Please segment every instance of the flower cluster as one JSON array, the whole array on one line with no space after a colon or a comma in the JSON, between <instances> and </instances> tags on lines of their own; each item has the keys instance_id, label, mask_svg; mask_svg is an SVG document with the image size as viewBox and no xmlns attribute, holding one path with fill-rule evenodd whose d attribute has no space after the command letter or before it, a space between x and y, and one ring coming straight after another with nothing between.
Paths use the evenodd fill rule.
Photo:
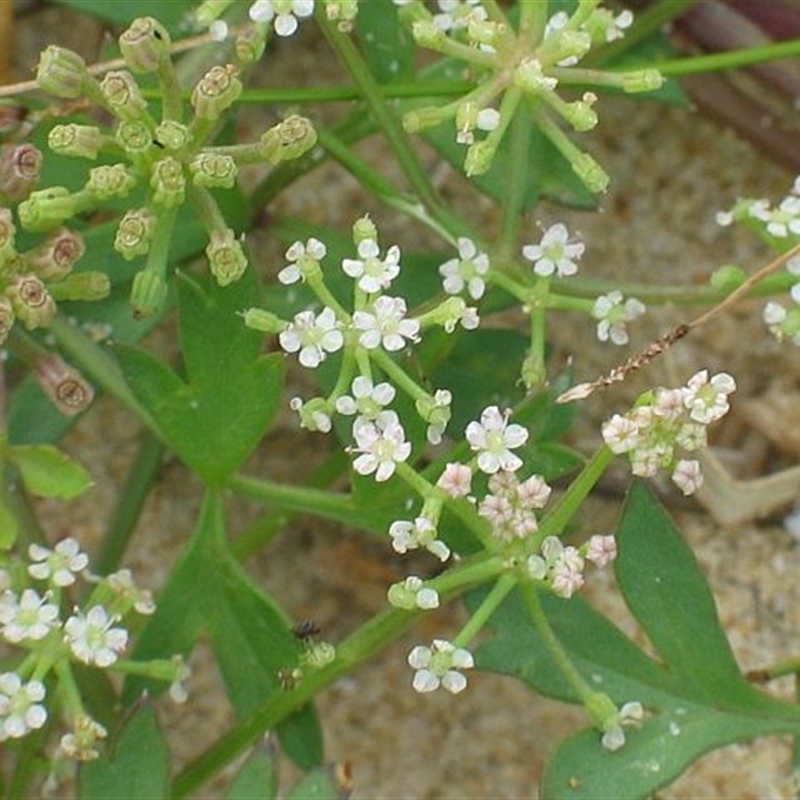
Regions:
<instances>
[{"instance_id":1,"label":"flower cluster","mask_svg":"<svg viewBox=\"0 0 800 800\"><path fill-rule=\"evenodd\" d=\"M488 484L489 491L479 505L477 513L491 524L493 535L501 541L510 542L516 538L523 539L527 537L539 528L535 510L543 508L549 499L551 489L540 476L534 475L521 483L513 472L501 471L492 475Z\"/></svg>"},{"instance_id":2,"label":"flower cluster","mask_svg":"<svg viewBox=\"0 0 800 800\"><path fill-rule=\"evenodd\" d=\"M430 12L421 0L395 0L401 21L409 25L417 44L469 64L478 85L462 97L445 105L416 108L406 113L402 123L413 133L453 119L458 142L468 146L465 162L466 175L480 175L488 169L513 116L524 108L525 115L532 111L541 130L569 162L576 175L593 193L606 190L608 176L592 157L580 150L558 126L564 120L574 131L588 131L597 125L597 115L592 107L597 97L587 90L577 99L565 100L557 90L568 84L616 86L626 92L650 91L661 86L663 79L655 69L612 73L583 68L572 70L594 47L620 38L633 21L630 11L615 14L599 6L598 0L579 0L571 16L560 10L548 20L542 19L534 3L521 3L518 32L495 6L491 15L479 0L438 0L439 13Z\"/></svg>"},{"instance_id":3,"label":"flower cluster","mask_svg":"<svg viewBox=\"0 0 800 800\"><path fill-rule=\"evenodd\" d=\"M631 411L624 415L615 414L603 427L602 434L606 445L616 454L628 454L634 474L644 477L652 477L660 469L667 469L677 486L687 495L694 493L703 482L698 460L677 458L676 447L693 453L706 445L706 427L726 414L729 409L728 396L736 387L734 379L728 373L720 373L710 378L706 369L695 374L684 387L673 389L660 388L645 394Z\"/></svg>"},{"instance_id":4,"label":"flower cluster","mask_svg":"<svg viewBox=\"0 0 800 800\"><path fill-rule=\"evenodd\" d=\"M126 261L148 255L146 267L135 276L132 292L134 311L142 317L159 313L166 299L167 243L174 228L177 209L190 201L209 235L206 251L211 271L218 283L224 286L240 278L248 263L241 241L226 224L210 190L234 187L240 166L250 163L276 164L303 154L316 143L316 134L307 119L290 117L264 133L257 143L218 147L208 143L222 115L237 99L242 89L236 64L214 66L201 77L189 95L194 117L185 123L181 90L170 53L171 41L166 29L152 17L136 19L119 38L119 46L127 68L108 72L98 81L78 54L54 45L42 52L37 69L37 83L46 93L65 99L86 98L105 109L115 121L111 128L73 123L55 125L47 135L51 151L94 161L103 154L124 160L91 168L85 186L75 193L57 186L31 193L19 206L19 220L26 230L50 232L58 230L66 220L115 198L125 198L138 186L146 191L145 205L128 210L120 220L113 247ZM162 97L160 118L155 117L136 80L138 74L157 76Z\"/></svg>"},{"instance_id":5,"label":"flower cluster","mask_svg":"<svg viewBox=\"0 0 800 800\"><path fill-rule=\"evenodd\" d=\"M74 538L65 538L51 548L35 544L29 547L27 564L21 569L0 570L0 638L25 653L16 670L0 673L0 740L19 738L43 726L49 716L48 707L60 708L73 729L62 738L59 748L62 755L85 761L98 755L97 743L107 735L105 729L85 712L71 673L71 661L102 669L114 668L129 644L129 631L119 624L131 611L150 615L155 609L150 592L136 587L129 570L122 570L102 578L91 575L88 570L89 560ZM171 682L170 695L180 702L186 695L181 683L189 674L181 658L166 662L126 663L126 672L135 672ZM69 614L61 615L63 594L81 577L94 586L83 607L74 607ZM51 673L54 679L50 698L44 681Z\"/></svg>"}]
</instances>

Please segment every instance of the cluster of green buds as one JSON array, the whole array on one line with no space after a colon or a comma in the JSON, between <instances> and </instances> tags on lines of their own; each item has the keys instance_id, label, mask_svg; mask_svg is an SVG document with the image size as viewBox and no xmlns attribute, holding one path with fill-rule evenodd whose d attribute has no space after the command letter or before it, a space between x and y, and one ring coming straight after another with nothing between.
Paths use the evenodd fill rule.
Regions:
<instances>
[{"instance_id":1,"label":"cluster of green buds","mask_svg":"<svg viewBox=\"0 0 800 800\"><path fill-rule=\"evenodd\" d=\"M59 225L53 226L40 243L24 251L17 248L16 239L17 232L11 205L30 196L39 176L42 155L32 144L6 144L0 151L0 344L4 343L17 319L30 330L49 326L56 312L56 301L61 300L89 300L100 299L108 294L109 282L104 274L90 271L75 273L72 269L86 250L80 235Z\"/></svg>"},{"instance_id":2,"label":"cluster of green buds","mask_svg":"<svg viewBox=\"0 0 800 800\"><path fill-rule=\"evenodd\" d=\"M574 100L564 100L557 90L567 84L616 88L628 93L652 91L662 86L663 78L656 69L610 72L576 66L593 48L620 37L633 20L629 10L616 15L600 7L600 0L579 0L571 16L561 11L548 18L547 1L519 3L519 21L516 29L495 2L483 5L475 0L467 0L449 12L432 15L421 0L394 0L418 44L468 64L478 86L449 104L412 109L403 118L405 128L413 133L455 119L458 142L468 146L465 164L466 175L479 175L487 171L514 115L524 107L547 138L569 162L574 172L591 192L603 192L607 187L609 176L589 154L582 151L560 127L560 120L577 132L592 130L599 120L592 107L597 97L589 90ZM484 132L483 138L476 138L476 132Z\"/></svg>"},{"instance_id":3,"label":"cluster of green buds","mask_svg":"<svg viewBox=\"0 0 800 800\"><path fill-rule=\"evenodd\" d=\"M241 165L256 163L275 165L303 154L316 143L316 134L308 120L293 115L270 129L255 143L216 147L210 143L222 117L243 91L238 68L231 64L214 66L203 75L190 92L192 118L187 120L168 32L155 18L136 19L119 38L120 51L128 69L112 70L97 80L79 55L62 47L50 46L41 55L37 71L37 83L47 93L65 99L86 98L109 112L115 120L111 128L73 123L56 125L49 133L48 146L57 154L109 161L91 169L85 187L73 193L61 186L34 192L19 207L20 222L27 230L48 231L60 227L66 219L115 199L128 197L136 188L145 192L145 201L122 215L113 247L126 261L147 256L145 267L135 276L132 291L133 312L138 316L153 316L163 308L167 293L167 256L179 208L189 201L209 235L208 255L210 270L221 286L237 280L248 266L241 240L226 222L210 190L233 188ZM134 75L155 75L159 84L160 118L154 116Z\"/></svg>"}]
</instances>

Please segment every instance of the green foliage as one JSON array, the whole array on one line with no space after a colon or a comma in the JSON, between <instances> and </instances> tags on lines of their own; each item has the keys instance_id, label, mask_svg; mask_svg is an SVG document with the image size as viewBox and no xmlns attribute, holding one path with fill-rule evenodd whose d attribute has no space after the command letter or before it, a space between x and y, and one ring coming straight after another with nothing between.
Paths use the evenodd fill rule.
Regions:
<instances>
[{"instance_id":1,"label":"green foliage","mask_svg":"<svg viewBox=\"0 0 800 800\"><path fill-rule=\"evenodd\" d=\"M7 454L10 461L19 468L25 488L33 494L45 497L55 497L63 499L70 499L86 491L93 483L91 476L84 468L59 449L48 445L31 445L10 447Z\"/></svg>"}]
</instances>

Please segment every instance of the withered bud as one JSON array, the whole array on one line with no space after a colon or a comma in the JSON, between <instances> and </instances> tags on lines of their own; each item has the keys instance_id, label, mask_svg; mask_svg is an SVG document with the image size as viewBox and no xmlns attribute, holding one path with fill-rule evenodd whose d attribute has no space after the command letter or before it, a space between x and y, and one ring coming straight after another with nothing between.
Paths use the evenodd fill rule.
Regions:
<instances>
[{"instance_id":1,"label":"withered bud","mask_svg":"<svg viewBox=\"0 0 800 800\"><path fill-rule=\"evenodd\" d=\"M60 412L68 416L73 416L87 409L93 400L94 392L92 387L79 372L69 365L59 356L51 354L37 360L34 370L34 376L44 392Z\"/></svg>"},{"instance_id":2,"label":"withered bud","mask_svg":"<svg viewBox=\"0 0 800 800\"><path fill-rule=\"evenodd\" d=\"M42 154L35 146L25 143L4 146L0 151L0 192L11 200L23 200L29 196L39 179L42 159Z\"/></svg>"},{"instance_id":3,"label":"withered bud","mask_svg":"<svg viewBox=\"0 0 800 800\"><path fill-rule=\"evenodd\" d=\"M119 38L120 49L128 67L135 73L144 73L157 71L163 59L169 58L169 50L171 42L168 32L164 26L152 17L142 17L134 20L130 26Z\"/></svg>"},{"instance_id":4,"label":"withered bud","mask_svg":"<svg viewBox=\"0 0 800 800\"><path fill-rule=\"evenodd\" d=\"M85 254L85 245L83 239L78 233L62 228L50 236L41 244L25 253L24 260L40 279L47 281L58 281L67 276L76 262Z\"/></svg>"},{"instance_id":5,"label":"withered bud","mask_svg":"<svg viewBox=\"0 0 800 800\"><path fill-rule=\"evenodd\" d=\"M48 326L56 313L56 306L44 283L36 276L31 274L13 276L5 291L6 295L10 300L16 315L30 330Z\"/></svg>"}]
</instances>

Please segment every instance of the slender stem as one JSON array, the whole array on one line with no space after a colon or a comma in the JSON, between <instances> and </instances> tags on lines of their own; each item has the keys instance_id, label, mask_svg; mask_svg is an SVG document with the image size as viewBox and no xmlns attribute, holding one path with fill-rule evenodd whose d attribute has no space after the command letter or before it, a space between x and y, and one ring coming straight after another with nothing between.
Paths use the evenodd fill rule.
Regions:
<instances>
[{"instance_id":1,"label":"slender stem","mask_svg":"<svg viewBox=\"0 0 800 800\"><path fill-rule=\"evenodd\" d=\"M529 114L515 114L510 133L510 147L502 208L503 213L500 230L498 246L498 256L503 259L509 259L515 251L526 198L530 144L532 126Z\"/></svg>"},{"instance_id":2,"label":"slender stem","mask_svg":"<svg viewBox=\"0 0 800 800\"><path fill-rule=\"evenodd\" d=\"M504 573L499 578L488 594L458 634L453 640L453 644L457 647L467 647L477 634L487 624L491 617L517 583L517 577L510 573Z\"/></svg>"}]
</instances>

